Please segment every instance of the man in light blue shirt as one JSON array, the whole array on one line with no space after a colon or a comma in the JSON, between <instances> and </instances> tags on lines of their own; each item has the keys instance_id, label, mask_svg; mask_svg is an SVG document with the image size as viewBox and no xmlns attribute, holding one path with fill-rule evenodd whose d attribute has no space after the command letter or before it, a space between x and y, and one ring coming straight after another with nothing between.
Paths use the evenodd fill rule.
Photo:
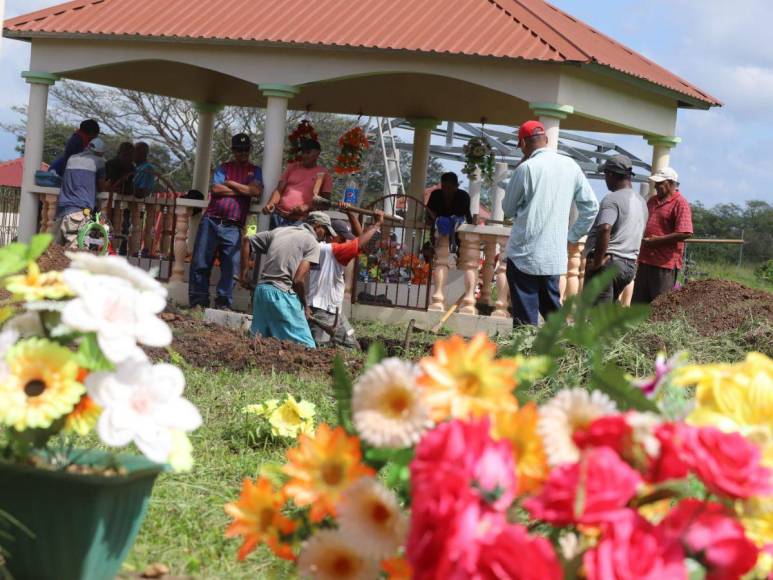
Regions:
<instances>
[{"instance_id":1,"label":"man in light blue shirt","mask_svg":"<svg viewBox=\"0 0 773 580\"><path fill-rule=\"evenodd\" d=\"M508 184L503 203L504 215L514 220L506 250L507 262L507 278L510 289L514 326L525 324L537 325L539 313L545 318L549 313L560 308L559 276L566 273L568 260L567 243L577 243L589 230L597 214L599 205L595 195L579 166L570 158L559 154L548 146L548 140L543 124L531 120L519 128L519 144L525 159L516 169ZM577 206L578 218L569 229L570 210L573 202Z\"/></svg>"}]
</instances>

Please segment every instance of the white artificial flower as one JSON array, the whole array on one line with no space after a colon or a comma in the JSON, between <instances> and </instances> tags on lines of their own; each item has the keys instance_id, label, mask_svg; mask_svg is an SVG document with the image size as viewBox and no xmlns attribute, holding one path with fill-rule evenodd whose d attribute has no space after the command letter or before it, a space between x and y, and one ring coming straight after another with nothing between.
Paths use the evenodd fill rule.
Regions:
<instances>
[{"instance_id":1,"label":"white artificial flower","mask_svg":"<svg viewBox=\"0 0 773 580\"><path fill-rule=\"evenodd\" d=\"M419 372L416 365L393 358L388 358L368 370L358 379L353 388L352 401L353 421L360 437L371 445L380 448L398 448L409 447L417 443L421 437L433 424L430 418L430 410L421 397L421 392L415 384Z\"/></svg>"},{"instance_id":2,"label":"white artificial flower","mask_svg":"<svg viewBox=\"0 0 773 580\"><path fill-rule=\"evenodd\" d=\"M337 506L339 528L344 536L358 547L361 552L367 556L378 559L387 558L395 554L404 541L407 533L407 518L400 509L397 496L372 477L364 477L357 480L345 489Z\"/></svg>"},{"instance_id":3,"label":"white artificial flower","mask_svg":"<svg viewBox=\"0 0 773 580\"><path fill-rule=\"evenodd\" d=\"M143 270L130 264L124 257L111 255L99 256L86 252L66 252L67 257L71 260L70 268L87 271L92 274L110 276L126 280L139 292L144 295L155 295L166 301L167 297L167 290L160 282Z\"/></svg>"},{"instance_id":4,"label":"white artificial flower","mask_svg":"<svg viewBox=\"0 0 773 580\"><path fill-rule=\"evenodd\" d=\"M101 440L109 446L124 446L133 441L143 454L153 461L160 463L166 462L175 448L174 430L188 433L201 425L201 417L196 407L181 396L185 386L185 379L181 369L169 364L153 364L143 361L131 361L120 363L114 372L96 372L88 375L85 382L88 393L103 410L97 425L97 432Z\"/></svg>"},{"instance_id":5,"label":"white artificial flower","mask_svg":"<svg viewBox=\"0 0 773 580\"><path fill-rule=\"evenodd\" d=\"M153 347L163 347L171 344L172 334L167 324L155 315L160 311L154 299L140 293L125 280L111 276L91 275L81 271L69 269L64 272L66 283L76 292L77 297L69 302L62 313L62 322L68 327L83 332L95 332L100 348L108 360L117 363L132 359L142 360L146 358L138 343Z\"/></svg>"},{"instance_id":6,"label":"white artificial flower","mask_svg":"<svg viewBox=\"0 0 773 580\"><path fill-rule=\"evenodd\" d=\"M580 453L573 440L573 434L578 429L586 427L597 418L616 412L616 406L607 395L598 391L590 391L580 388L563 390L539 409L538 431L543 441L548 463L552 467L567 463L577 462L580 458Z\"/></svg>"},{"instance_id":7,"label":"white artificial flower","mask_svg":"<svg viewBox=\"0 0 773 580\"><path fill-rule=\"evenodd\" d=\"M634 443L641 445L647 455L652 458L660 456L660 443L654 432L661 421L659 416L650 412L642 412L632 411L626 414L626 423L632 428L632 436Z\"/></svg>"},{"instance_id":8,"label":"white artificial flower","mask_svg":"<svg viewBox=\"0 0 773 580\"><path fill-rule=\"evenodd\" d=\"M20 336L20 333L15 328L9 327L6 325L0 333L0 381L9 373L8 365L6 359L6 355L9 349L16 343Z\"/></svg>"},{"instance_id":9,"label":"white artificial flower","mask_svg":"<svg viewBox=\"0 0 773 580\"><path fill-rule=\"evenodd\" d=\"M356 545L345 537L340 530L330 529L322 529L313 534L303 545L298 560L298 572L300 577L304 579L325 580L372 580L379 577L379 561L363 556Z\"/></svg>"},{"instance_id":10,"label":"white artificial flower","mask_svg":"<svg viewBox=\"0 0 773 580\"><path fill-rule=\"evenodd\" d=\"M26 338L39 336L43 335L44 329L38 312L24 312L7 321L4 328L8 330L11 330L17 334L17 338ZM28 304L35 304L34 302Z\"/></svg>"}]
</instances>

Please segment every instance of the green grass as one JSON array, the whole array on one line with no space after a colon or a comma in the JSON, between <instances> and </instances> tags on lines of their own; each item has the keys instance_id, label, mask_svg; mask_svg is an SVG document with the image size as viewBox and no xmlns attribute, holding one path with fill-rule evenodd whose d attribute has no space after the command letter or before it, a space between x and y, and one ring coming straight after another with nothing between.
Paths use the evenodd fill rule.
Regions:
<instances>
[{"instance_id":1,"label":"green grass","mask_svg":"<svg viewBox=\"0 0 773 580\"><path fill-rule=\"evenodd\" d=\"M733 263L721 262L712 262L699 260L692 269L697 272L707 274L707 276L702 276L694 279L712 278L729 280L734 281L749 287L773 292L773 284L763 281L755 275L755 266L751 265L738 265Z\"/></svg>"},{"instance_id":2,"label":"green grass","mask_svg":"<svg viewBox=\"0 0 773 580\"><path fill-rule=\"evenodd\" d=\"M140 571L153 561L167 564L175 575L209 579L286 578L291 574L288 565L275 559L264 547L258 550L242 563L237 562L235 555L240 542L223 538L223 532L229 520L222 506L238 496L242 479L258 475L262 463L282 460L286 444L267 442L251 447L247 445L240 409L245 405L289 393L308 399L316 404L318 421L334 421L335 412L330 383L326 378L312 379L260 373L256 371L214 373L210 370L183 366L188 382L187 395L202 411L205 425L193 434L196 464L191 474L163 474L155 487L148 516L126 564L126 572ZM717 338L700 338L685 321L677 320L666 323L644 323L619 340L607 351L607 356L615 359L632 375L645 375L651 372L654 357L661 349L670 354L680 350L689 350L697 362L741 360L748 349L749 332L760 332L761 326L744 328ZM544 400L561 387L582 386L586 373L585 353L573 348L561 359L555 375L534 385L532 395L539 400ZM360 335L404 338L404 328L357 324ZM533 330L519 330L527 351ZM433 338L419 334L420 342ZM773 336L767 327L767 337Z\"/></svg>"}]
</instances>

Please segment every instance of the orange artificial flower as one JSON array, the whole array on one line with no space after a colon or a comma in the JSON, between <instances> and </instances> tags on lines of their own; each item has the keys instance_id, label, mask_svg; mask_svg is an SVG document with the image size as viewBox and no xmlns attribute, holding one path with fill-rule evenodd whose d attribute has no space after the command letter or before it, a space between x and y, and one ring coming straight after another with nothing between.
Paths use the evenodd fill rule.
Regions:
<instances>
[{"instance_id":1,"label":"orange artificial flower","mask_svg":"<svg viewBox=\"0 0 773 580\"><path fill-rule=\"evenodd\" d=\"M412 576L412 570L410 565L406 559L402 557L395 557L381 561L381 565L383 572L386 574L387 580L411 580Z\"/></svg>"},{"instance_id":2,"label":"orange artificial flower","mask_svg":"<svg viewBox=\"0 0 773 580\"><path fill-rule=\"evenodd\" d=\"M541 437L537 430L539 416L536 403L531 401L515 412L511 410L501 410L496 412L493 418L492 436L497 439L506 439L511 443L517 474L517 494L534 493L541 488L549 473L549 469Z\"/></svg>"},{"instance_id":3,"label":"orange artificial flower","mask_svg":"<svg viewBox=\"0 0 773 580\"><path fill-rule=\"evenodd\" d=\"M354 481L364 476L374 475L374 471L361 463L361 452L359 440L356 436L348 436L342 427L332 428L325 424L320 424L313 436L303 434L299 438L299 445L287 451L288 462L281 470L291 478L284 488L285 494L299 506L311 506L310 515L311 522L320 522L327 515L336 516L335 507L339 500L342 492Z\"/></svg>"},{"instance_id":4,"label":"orange artificial flower","mask_svg":"<svg viewBox=\"0 0 773 580\"><path fill-rule=\"evenodd\" d=\"M94 429L101 413L103 409L87 394L83 394L80 400L68 415L65 422L64 431L71 432L84 436Z\"/></svg>"},{"instance_id":5,"label":"orange artificial flower","mask_svg":"<svg viewBox=\"0 0 773 580\"><path fill-rule=\"evenodd\" d=\"M243 480L242 490L238 501L226 504L224 510L235 520L227 527L225 537L243 536L244 540L238 552L238 560L242 560L261 543L266 543L276 556L288 560L295 560L291 546L281 541L281 535L291 534L296 529L296 523L283 515L281 511L286 502L283 492L276 492L268 478L260 477L254 483L248 478Z\"/></svg>"},{"instance_id":6,"label":"orange artificial flower","mask_svg":"<svg viewBox=\"0 0 773 580\"><path fill-rule=\"evenodd\" d=\"M424 390L425 399L431 409L433 421L438 422L451 418L464 420L488 415L502 409L516 410L517 401L512 392L516 385L515 374L518 363L513 359L495 359L496 345L490 341L485 333L479 333L468 343L458 336L436 342L433 349L433 356L424 358L419 362L423 372L416 381Z\"/></svg>"}]
</instances>

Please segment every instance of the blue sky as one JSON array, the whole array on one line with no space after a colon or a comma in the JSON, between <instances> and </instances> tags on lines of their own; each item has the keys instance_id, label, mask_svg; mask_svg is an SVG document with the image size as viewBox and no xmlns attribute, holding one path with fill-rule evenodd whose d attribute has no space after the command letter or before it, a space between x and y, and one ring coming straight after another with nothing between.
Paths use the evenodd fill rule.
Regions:
<instances>
[{"instance_id":1,"label":"blue sky","mask_svg":"<svg viewBox=\"0 0 773 580\"><path fill-rule=\"evenodd\" d=\"M680 111L677 133L684 141L672 152L671 163L680 174L682 190L689 199L702 201L707 204L760 199L773 203L773 43L768 17L771 0L553 0L554 4L680 75L722 100L726 106L710 111ZM26 103L28 90L18 74L28 68L29 51L26 43L4 40L0 46L0 87L0 123L15 120L9 107ZM5 0L5 15L10 16L55 4L53 0ZM642 138L613 136L613 140L646 160L651 158L651 150ZM0 160L14 157L14 138L0 131Z\"/></svg>"}]
</instances>

